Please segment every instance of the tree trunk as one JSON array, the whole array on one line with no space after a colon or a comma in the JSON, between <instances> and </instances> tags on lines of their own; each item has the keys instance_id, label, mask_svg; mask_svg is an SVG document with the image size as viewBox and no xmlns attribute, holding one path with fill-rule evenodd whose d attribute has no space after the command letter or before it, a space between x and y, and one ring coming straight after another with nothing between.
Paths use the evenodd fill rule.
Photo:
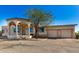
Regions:
<instances>
[{"instance_id":1,"label":"tree trunk","mask_svg":"<svg viewBox=\"0 0 79 59\"><path fill-rule=\"evenodd\" d=\"M36 24L35 27L35 38L38 39L38 34L39 36L38 28L39 30L38 24Z\"/></svg>"}]
</instances>

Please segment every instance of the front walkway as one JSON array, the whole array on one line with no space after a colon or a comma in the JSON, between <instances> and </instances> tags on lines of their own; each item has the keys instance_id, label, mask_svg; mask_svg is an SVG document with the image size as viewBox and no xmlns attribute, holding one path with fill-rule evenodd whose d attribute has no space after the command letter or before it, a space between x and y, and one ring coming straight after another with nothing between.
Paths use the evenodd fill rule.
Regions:
<instances>
[{"instance_id":1,"label":"front walkway","mask_svg":"<svg viewBox=\"0 0 79 59\"><path fill-rule=\"evenodd\" d=\"M18 52L24 53L29 52L27 53L32 53L33 52L38 53L39 51L39 53L43 52L46 53L47 52L51 53L54 52L52 53L59 52L57 53L62 52L62 53L65 52L79 52L79 40L63 40L65 39L61 40L61 39L56 40L52 40L48 39L50 40L13 40L11 41L7 40L9 41L5 40L0 40L0 52L7 52L12 53L10 52L16 53L14 52L18 53L16 52L20 53Z\"/></svg>"}]
</instances>

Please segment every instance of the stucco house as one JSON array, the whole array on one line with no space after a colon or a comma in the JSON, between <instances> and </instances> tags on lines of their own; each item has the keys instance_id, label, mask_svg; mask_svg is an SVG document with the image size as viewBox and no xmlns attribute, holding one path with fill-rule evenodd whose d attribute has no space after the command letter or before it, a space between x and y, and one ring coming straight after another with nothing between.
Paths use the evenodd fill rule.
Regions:
<instances>
[{"instance_id":1,"label":"stucco house","mask_svg":"<svg viewBox=\"0 0 79 59\"><path fill-rule=\"evenodd\" d=\"M7 36L8 39L14 39L27 38L32 38L35 34L35 30L32 24L30 19L16 18L9 18L11 19L7 19L7 26L2 26L3 34L1 35L6 36ZM75 37L75 26L78 24L70 24L66 25L54 25L50 26L50 25L42 27L40 25L39 32L39 37L52 38L70 38L74 39Z\"/></svg>"}]
</instances>

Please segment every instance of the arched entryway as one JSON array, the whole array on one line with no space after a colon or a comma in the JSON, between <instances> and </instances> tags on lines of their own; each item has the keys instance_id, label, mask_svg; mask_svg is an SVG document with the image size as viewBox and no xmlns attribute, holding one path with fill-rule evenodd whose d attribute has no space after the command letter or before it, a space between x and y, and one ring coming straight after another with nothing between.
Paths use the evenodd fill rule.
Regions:
<instances>
[{"instance_id":1,"label":"arched entryway","mask_svg":"<svg viewBox=\"0 0 79 59\"><path fill-rule=\"evenodd\" d=\"M8 38L12 39L16 38L14 39L22 37L23 35L23 37L27 37L30 38L30 23L29 22L25 22L21 21L14 22L15 20L11 21L10 21L8 25L9 29L9 33Z\"/></svg>"},{"instance_id":2,"label":"arched entryway","mask_svg":"<svg viewBox=\"0 0 79 59\"><path fill-rule=\"evenodd\" d=\"M16 33L16 24L14 22L10 22L9 25L9 35L15 35Z\"/></svg>"}]
</instances>

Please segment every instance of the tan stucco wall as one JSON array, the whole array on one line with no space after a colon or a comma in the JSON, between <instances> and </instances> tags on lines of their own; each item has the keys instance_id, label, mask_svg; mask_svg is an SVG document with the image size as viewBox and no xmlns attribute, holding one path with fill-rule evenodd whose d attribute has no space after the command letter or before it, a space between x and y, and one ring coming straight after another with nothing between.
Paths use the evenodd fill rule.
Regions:
<instances>
[{"instance_id":1,"label":"tan stucco wall","mask_svg":"<svg viewBox=\"0 0 79 59\"><path fill-rule=\"evenodd\" d=\"M49 26L47 27L45 28L47 29L74 29L74 26Z\"/></svg>"}]
</instances>

